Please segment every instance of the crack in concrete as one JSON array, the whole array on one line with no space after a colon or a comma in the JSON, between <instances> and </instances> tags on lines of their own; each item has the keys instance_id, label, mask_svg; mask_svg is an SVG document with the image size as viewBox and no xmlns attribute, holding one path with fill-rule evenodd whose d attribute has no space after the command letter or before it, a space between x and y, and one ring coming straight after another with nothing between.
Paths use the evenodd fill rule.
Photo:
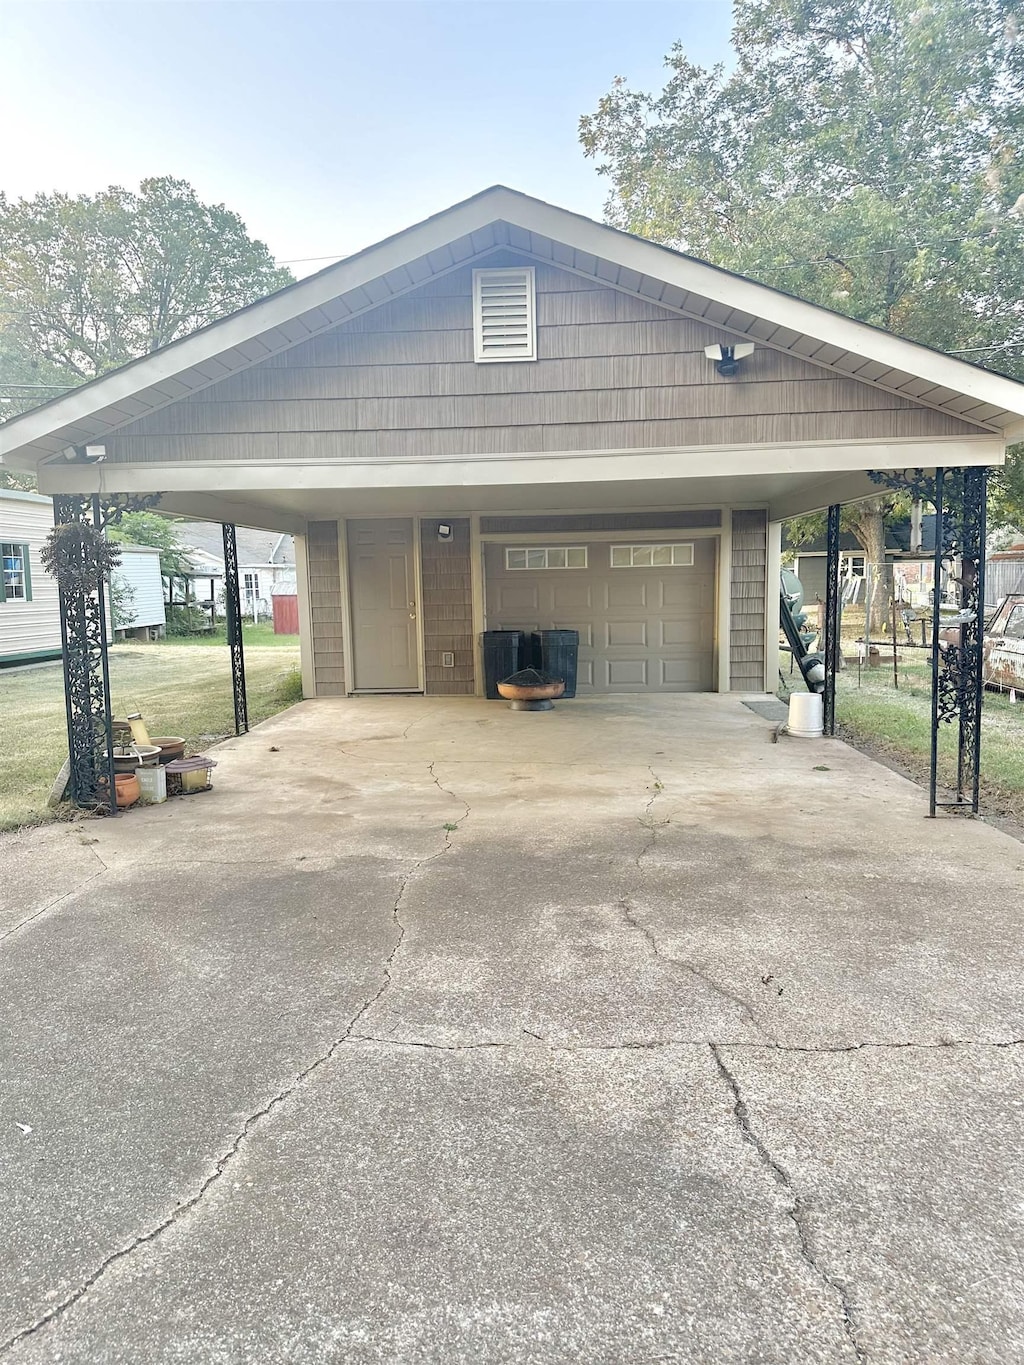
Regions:
<instances>
[{"instance_id":1,"label":"crack in concrete","mask_svg":"<svg viewBox=\"0 0 1024 1365\"><path fill-rule=\"evenodd\" d=\"M753 1043L749 1041L728 1042L723 1041L710 1045L734 1048L753 1048L761 1050L808 1054L836 1055L864 1050L942 1050L958 1047L979 1047L1008 1048L1024 1045L1024 1038L1014 1038L1002 1040L988 1039L950 1038L931 1042L921 1041L865 1040L844 1044L802 1045L777 1042Z\"/></svg>"},{"instance_id":2,"label":"crack in concrete","mask_svg":"<svg viewBox=\"0 0 1024 1365\"><path fill-rule=\"evenodd\" d=\"M75 887L39 908L0 934L0 944L26 926L71 898L75 896L91 883L103 876L108 869L103 864L100 869L87 877Z\"/></svg>"},{"instance_id":3,"label":"crack in concrete","mask_svg":"<svg viewBox=\"0 0 1024 1365\"><path fill-rule=\"evenodd\" d=\"M637 918L635 910L628 899L622 899L618 903L627 925L640 933L648 944L654 957L686 971L695 978L701 981L722 998L737 1006L755 1029L763 1035L767 1032L756 1016L749 1002L714 980L707 971L686 961L662 952L655 935ZM651 813L655 803L664 791L664 786L659 775L648 765L653 784L650 796L638 821L649 833L649 838L634 859L638 872L642 873L644 860L656 846L659 827L669 824L668 820L660 822L654 820Z\"/></svg>"},{"instance_id":4,"label":"crack in concrete","mask_svg":"<svg viewBox=\"0 0 1024 1365\"><path fill-rule=\"evenodd\" d=\"M457 826L470 815L471 809L468 803L461 797L442 784L435 771L436 761L431 761L427 768L432 780L438 790L447 795L464 807L464 815L454 822ZM454 831L446 830L446 844L450 844L449 835Z\"/></svg>"},{"instance_id":5,"label":"crack in concrete","mask_svg":"<svg viewBox=\"0 0 1024 1365\"><path fill-rule=\"evenodd\" d=\"M1007 1041L960 1039L947 1042L862 1042L846 1045L815 1047L767 1042L682 1037L620 1040L615 1042L557 1042L523 1026L517 1038L489 1039L464 1042L444 1043L425 1040L352 1033L347 1040L373 1043L390 1047L405 1047L451 1051L465 1051L487 1049L512 1049L519 1046L523 1037L529 1038L554 1051L573 1053L654 1050L677 1048L720 1048L764 1052L834 1055L866 1049L889 1050L909 1049L940 1050L956 1047L1006 1048L1024 1045L1024 1039Z\"/></svg>"},{"instance_id":6,"label":"crack in concrete","mask_svg":"<svg viewBox=\"0 0 1024 1365\"><path fill-rule=\"evenodd\" d=\"M212 1170L188 1199L178 1204L165 1218L106 1257L92 1273L47 1312L0 1344L0 1355L5 1355L22 1341L48 1326L81 1300L98 1281L116 1264L131 1257L139 1248L154 1241L198 1206L228 1168L253 1130L296 1092L346 1044L360 1021L376 1004L393 983L392 966L405 938L405 929L400 917L400 907L407 888L419 867L447 851L447 841L445 848L429 858L418 860L402 879L392 910L393 921L397 929L396 939L382 965L383 979L377 990L362 1003L341 1034L265 1104L247 1117L232 1141L216 1161Z\"/></svg>"},{"instance_id":7,"label":"crack in concrete","mask_svg":"<svg viewBox=\"0 0 1024 1365\"><path fill-rule=\"evenodd\" d=\"M488 1049L507 1049L517 1045L511 1040L489 1040L466 1043L445 1044L422 1040L387 1038L373 1035L352 1033L346 1042L367 1042L395 1048L409 1048L455 1052Z\"/></svg>"},{"instance_id":8,"label":"crack in concrete","mask_svg":"<svg viewBox=\"0 0 1024 1365\"><path fill-rule=\"evenodd\" d=\"M645 805L642 814L636 818L640 826L648 831L648 839L633 859L639 871L643 861L651 852L656 845L659 822L654 821L651 813L654 804L664 789L660 778L651 765L647 765L647 770L650 774L654 785L650 788L651 794Z\"/></svg>"},{"instance_id":9,"label":"crack in concrete","mask_svg":"<svg viewBox=\"0 0 1024 1365\"><path fill-rule=\"evenodd\" d=\"M717 1045L712 1043L709 1048L732 1097L735 1120L743 1140L753 1148L762 1164L778 1186L786 1192L792 1202L787 1214L796 1229L801 1256L819 1279L838 1300L844 1332L853 1349L857 1362L867 1362L867 1352L858 1340L853 1310L846 1286L817 1262L807 1218L807 1205L795 1188L789 1172L771 1152L758 1134L752 1123L749 1111L737 1080L726 1064Z\"/></svg>"},{"instance_id":10,"label":"crack in concrete","mask_svg":"<svg viewBox=\"0 0 1024 1365\"><path fill-rule=\"evenodd\" d=\"M670 965L684 970L707 986L722 998L737 1006L751 1024L759 1033L766 1035L767 1031L758 1019L748 1001L719 983L705 970L685 960L663 952L654 933L637 917L635 909L628 899L621 899L618 904L627 925L641 934L649 946L653 957Z\"/></svg>"}]
</instances>

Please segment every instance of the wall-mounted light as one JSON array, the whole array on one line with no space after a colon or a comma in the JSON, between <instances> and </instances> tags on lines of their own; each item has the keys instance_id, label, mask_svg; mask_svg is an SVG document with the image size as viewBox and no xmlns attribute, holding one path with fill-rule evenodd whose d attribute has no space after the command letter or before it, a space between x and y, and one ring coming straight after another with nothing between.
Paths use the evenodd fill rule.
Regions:
<instances>
[{"instance_id":1,"label":"wall-mounted light","mask_svg":"<svg viewBox=\"0 0 1024 1365\"><path fill-rule=\"evenodd\" d=\"M439 522L437 526L437 537L440 542L450 542L453 538L453 530L451 524Z\"/></svg>"},{"instance_id":2,"label":"wall-mounted light","mask_svg":"<svg viewBox=\"0 0 1024 1365\"><path fill-rule=\"evenodd\" d=\"M727 377L735 376L739 369L739 361L753 354L756 344L747 342L730 345L711 344L703 349L707 358L715 363L718 374Z\"/></svg>"},{"instance_id":3,"label":"wall-mounted light","mask_svg":"<svg viewBox=\"0 0 1024 1365\"><path fill-rule=\"evenodd\" d=\"M80 463L98 463L104 461L106 457L106 447L101 444L90 444L83 447L69 446L62 451L64 459L69 462Z\"/></svg>"}]
</instances>

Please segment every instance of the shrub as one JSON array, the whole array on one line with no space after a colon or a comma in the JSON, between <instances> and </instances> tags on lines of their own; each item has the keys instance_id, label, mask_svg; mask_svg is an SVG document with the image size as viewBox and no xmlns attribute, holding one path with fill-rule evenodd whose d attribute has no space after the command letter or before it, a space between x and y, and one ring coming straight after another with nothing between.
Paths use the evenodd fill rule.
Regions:
<instances>
[{"instance_id":1,"label":"shrub","mask_svg":"<svg viewBox=\"0 0 1024 1365\"><path fill-rule=\"evenodd\" d=\"M166 612L166 634L170 637L179 637L203 633L208 625L209 621L208 615L199 608L190 605L169 607Z\"/></svg>"}]
</instances>

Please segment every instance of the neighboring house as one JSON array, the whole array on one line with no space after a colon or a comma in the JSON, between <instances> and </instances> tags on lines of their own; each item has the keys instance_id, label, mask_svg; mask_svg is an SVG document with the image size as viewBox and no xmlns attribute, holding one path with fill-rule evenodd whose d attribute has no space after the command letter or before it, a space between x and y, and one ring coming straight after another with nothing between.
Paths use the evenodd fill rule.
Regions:
<instances>
[{"instance_id":1,"label":"neighboring house","mask_svg":"<svg viewBox=\"0 0 1024 1365\"><path fill-rule=\"evenodd\" d=\"M503 187L496 187L0 427L0 455L15 468L36 471L45 491L161 494L161 509L184 517L254 526L294 536L304 691L310 697L369 692L478 693L483 689L479 637L485 627L579 629L581 692L772 691L776 683L781 522L792 516L878 494L869 470L999 465L1008 443L1024 436L1024 385Z\"/></svg>"},{"instance_id":2,"label":"neighboring house","mask_svg":"<svg viewBox=\"0 0 1024 1365\"><path fill-rule=\"evenodd\" d=\"M118 546L122 561L111 575L114 591L114 600L122 603L120 610L111 612L115 638L124 639L130 632L135 638L150 639L163 634L165 623L164 592L160 568L160 551L154 548L123 543ZM129 590L128 596L119 596L116 586L119 582Z\"/></svg>"},{"instance_id":3,"label":"neighboring house","mask_svg":"<svg viewBox=\"0 0 1024 1365\"><path fill-rule=\"evenodd\" d=\"M0 585L0 667L61 658L62 646L58 590L54 579L44 569L39 554L53 525L53 505L50 497L13 490L0 489L0 555L3 569ZM145 547L121 545L122 563L114 574L132 587L132 597L125 621L113 629L109 599L106 610L112 638L123 638L128 632L148 638L151 631L162 631L164 620L162 584L159 567L159 552Z\"/></svg>"},{"instance_id":4,"label":"neighboring house","mask_svg":"<svg viewBox=\"0 0 1024 1365\"><path fill-rule=\"evenodd\" d=\"M911 548L911 528L909 519L885 527L886 582L882 589L887 596L895 583L900 600L918 609L930 605L934 573L935 516L931 514L922 517L920 543L915 550ZM805 603L824 602L826 593L826 540L822 537L798 548L794 555L793 570L803 586ZM840 535L841 565L841 578L865 579L867 566L863 548L852 533L844 532ZM864 592L857 592L857 600L864 602Z\"/></svg>"},{"instance_id":5,"label":"neighboring house","mask_svg":"<svg viewBox=\"0 0 1024 1365\"><path fill-rule=\"evenodd\" d=\"M243 613L251 616L255 608L259 615L270 615L273 584L283 580L295 581L295 557L294 542L291 535L238 526L236 530L240 597ZM182 545L186 546L197 578L203 578L206 570L215 570L215 576L222 579L224 567L221 525L202 522L181 522L174 525L175 532Z\"/></svg>"},{"instance_id":6,"label":"neighboring house","mask_svg":"<svg viewBox=\"0 0 1024 1365\"><path fill-rule=\"evenodd\" d=\"M53 511L51 498L27 492L0 489L0 557L2 564L0 583L0 667L60 658L62 650L60 615L56 582L44 571L39 555L53 524Z\"/></svg>"}]
</instances>

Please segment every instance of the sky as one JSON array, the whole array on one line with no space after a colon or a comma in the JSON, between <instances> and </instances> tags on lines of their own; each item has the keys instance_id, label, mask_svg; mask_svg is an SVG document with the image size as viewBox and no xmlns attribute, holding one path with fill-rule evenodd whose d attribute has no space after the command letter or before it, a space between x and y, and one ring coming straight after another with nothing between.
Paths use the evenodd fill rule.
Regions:
<instances>
[{"instance_id":1,"label":"sky","mask_svg":"<svg viewBox=\"0 0 1024 1365\"><path fill-rule=\"evenodd\" d=\"M577 124L621 74L637 89L659 89L665 80L664 57L676 40L701 64L729 60L730 0L521 0L310 2L303 0L165 0L99 3L88 0L0 0L0 129L0 188L13 197L45 192L92 193L112 183L133 187L145 176L170 174L191 182L202 200L226 203L295 275L304 275L498 182L600 219L608 187L577 143Z\"/></svg>"}]
</instances>

